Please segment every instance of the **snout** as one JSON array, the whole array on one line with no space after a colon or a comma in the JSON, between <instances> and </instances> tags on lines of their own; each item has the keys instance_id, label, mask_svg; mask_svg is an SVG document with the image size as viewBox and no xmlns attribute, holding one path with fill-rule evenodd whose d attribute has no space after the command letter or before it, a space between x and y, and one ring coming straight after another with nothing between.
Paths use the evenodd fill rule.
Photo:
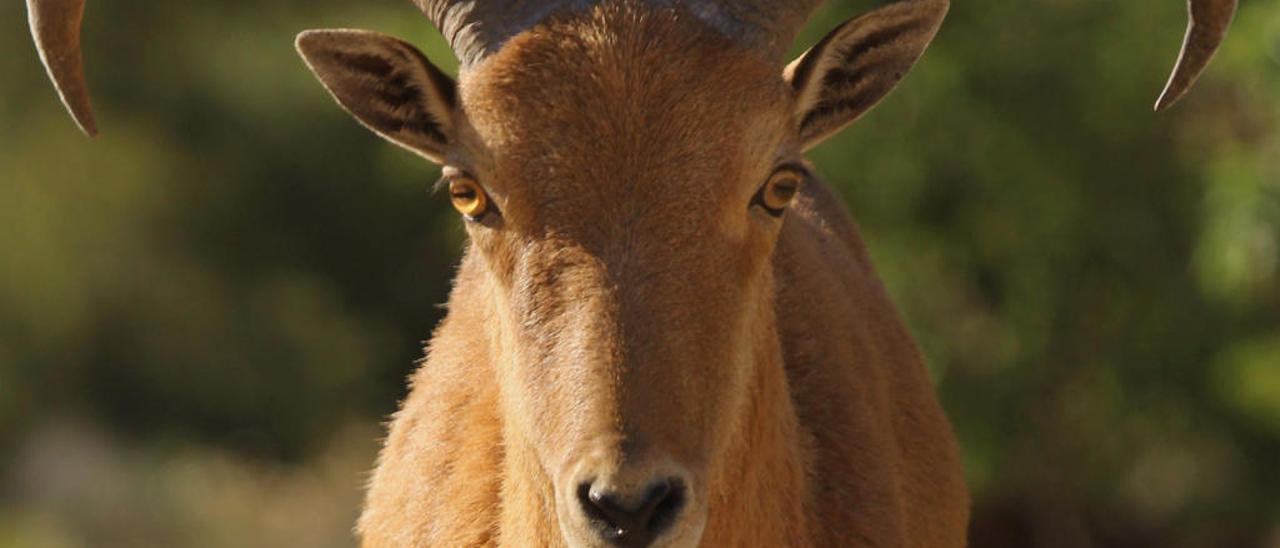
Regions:
<instances>
[{"instance_id":1,"label":"snout","mask_svg":"<svg viewBox=\"0 0 1280 548\"><path fill-rule=\"evenodd\" d=\"M561 524L566 538L572 546L641 548L697 545L704 522L704 505L699 503L693 479L683 468L672 464L652 464L637 466L580 466L558 493Z\"/></svg>"},{"instance_id":2,"label":"snout","mask_svg":"<svg viewBox=\"0 0 1280 548\"><path fill-rule=\"evenodd\" d=\"M687 495L687 488L683 479L678 477L664 477L650 482L634 492L619 489L601 481L593 481L580 483L577 490L578 503L587 522L587 527L603 540L611 545L630 548L642 548L650 546L657 538L673 526L684 508Z\"/></svg>"}]
</instances>

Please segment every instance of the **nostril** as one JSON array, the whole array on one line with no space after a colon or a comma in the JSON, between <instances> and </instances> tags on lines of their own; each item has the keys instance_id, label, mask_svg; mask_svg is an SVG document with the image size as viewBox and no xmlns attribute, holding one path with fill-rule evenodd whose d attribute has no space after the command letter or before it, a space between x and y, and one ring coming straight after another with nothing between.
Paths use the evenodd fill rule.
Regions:
<instances>
[{"instance_id":1,"label":"nostril","mask_svg":"<svg viewBox=\"0 0 1280 548\"><path fill-rule=\"evenodd\" d=\"M685 488L682 482L673 479L664 483L664 488L660 497L656 499L656 503L650 515L648 527L655 535L659 534L669 527L674 523L677 516L683 508L685 500Z\"/></svg>"},{"instance_id":2,"label":"nostril","mask_svg":"<svg viewBox=\"0 0 1280 548\"><path fill-rule=\"evenodd\" d=\"M587 517L603 539L617 546L646 547L659 535L671 526L685 503L685 486L679 479L671 478L651 483L640 496L632 498L598 485L583 483L577 488L579 501Z\"/></svg>"}]
</instances>

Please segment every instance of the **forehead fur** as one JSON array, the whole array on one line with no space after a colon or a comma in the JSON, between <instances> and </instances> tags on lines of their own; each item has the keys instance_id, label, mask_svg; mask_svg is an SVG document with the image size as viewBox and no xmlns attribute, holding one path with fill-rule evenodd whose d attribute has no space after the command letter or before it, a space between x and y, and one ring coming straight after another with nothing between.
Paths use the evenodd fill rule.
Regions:
<instances>
[{"instance_id":1,"label":"forehead fur","mask_svg":"<svg viewBox=\"0 0 1280 548\"><path fill-rule=\"evenodd\" d=\"M655 7L624 0L607 2L577 13L561 16L516 37L480 66L467 74L463 82L463 106L482 140L493 167L514 184L536 177L543 191L554 192L554 184L590 184L598 187L653 186L657 180L677 174L683 181L700 180L708 187L767 169L788 132L790 98L778 67L760 54L740 47L681 8Z\"/></svg>"}]
</instances>

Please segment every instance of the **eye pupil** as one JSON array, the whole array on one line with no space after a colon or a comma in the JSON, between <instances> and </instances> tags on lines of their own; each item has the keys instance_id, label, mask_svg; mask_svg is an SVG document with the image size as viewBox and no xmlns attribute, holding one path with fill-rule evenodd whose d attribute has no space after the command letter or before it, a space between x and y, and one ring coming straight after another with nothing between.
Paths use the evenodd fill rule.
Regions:
<instances>
[{"instance_id":1,"label":"eye pupil","mask_svg":"<svg viewBox=\"0 0 1280 548\"><path fill-rule=\"evenodd\" d=\"M792 171L784 170L776 173L767 181L766 185L762 188L758 198L758 203L766 209L771 215L780 216L783 211L794 200L798 193L800 182L800 175Z\"/></svg>"},{"instance_id":2,"label":"eye pupil","mask_svg":"<svg viewBox=\"0 0 1280 548\"><path fill-rule=\"evenodd\" d=\"M449 182L449 192L452 205L463 215L470 220L477 220L485 214L488 208L487 197L476 181L467 177L459 177Z\"/></svg>"}]
</instances>

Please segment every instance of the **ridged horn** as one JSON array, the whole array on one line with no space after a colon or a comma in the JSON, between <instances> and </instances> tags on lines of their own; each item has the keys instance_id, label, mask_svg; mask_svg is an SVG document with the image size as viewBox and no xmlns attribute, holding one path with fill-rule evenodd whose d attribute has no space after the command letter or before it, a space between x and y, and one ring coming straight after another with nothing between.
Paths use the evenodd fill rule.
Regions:
<instances>
[{"instance_id":1,"label":"ridged horn","mask_svg":"<svg viewBox=\"0 0 1280 548\"><path fill-rule=\"evenodd\" d=\"M497 49L510 38L535 25L554 13L584 9L599 1L592 0L413 0L419 9L445 36L464 69L475 64ZM745 0L737 1L715 0L646 0L658 6L681 6L727 35L764 50L773 57L781 57L820 0Z\"/></svg>"},{"instance_id":2,"label":"ridged horn","mask_svg":"<svg viewBox=\"0 0 1280 548\"><path fill-rule=\"evenodd\" d=\"M1158 111L1167 109L1179 100L1190 90L1207 66L1226 35L1237 9L1238 0L1189 0L1189 24L1179 57L1169 81L1154 107Z\"/></svg>"},{"instance_id":3,"label":"ridged horn","mask_svg":"<svg viewBox=\"0 0 1280 548\"><path fill-rule=\"evenodd\" d=\"M91 137L98 133L88 91L85 82L80 46L80 30L85 4L85 0L27 0L30 29L41 59L66 108L84 133Z\"/></svg>"}]
</instances>

